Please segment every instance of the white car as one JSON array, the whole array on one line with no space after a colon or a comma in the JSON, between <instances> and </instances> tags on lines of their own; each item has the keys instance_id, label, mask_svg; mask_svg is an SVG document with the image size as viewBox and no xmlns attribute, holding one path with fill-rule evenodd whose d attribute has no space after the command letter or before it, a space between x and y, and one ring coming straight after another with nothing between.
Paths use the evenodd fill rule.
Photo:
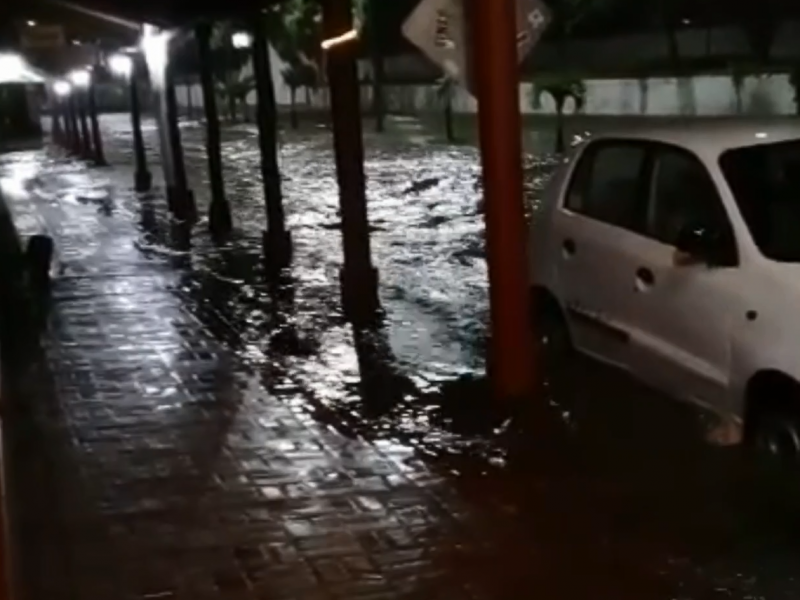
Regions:
<instances>
[{"instance_id":1,"label":"white car","mask_svg":"<svg viewBox=\"0 0 800 600\"><path fill-rule=\"evenodd\" d=\"M744 440L789 460L800 461L800 123L774 121L702 122L600 134L580 144L554 174L530 229L531 279L536 308L550 345L569 344L569 348L627 371L654 388L712 410L741 431Z\"/></svg>"}]
</instances>

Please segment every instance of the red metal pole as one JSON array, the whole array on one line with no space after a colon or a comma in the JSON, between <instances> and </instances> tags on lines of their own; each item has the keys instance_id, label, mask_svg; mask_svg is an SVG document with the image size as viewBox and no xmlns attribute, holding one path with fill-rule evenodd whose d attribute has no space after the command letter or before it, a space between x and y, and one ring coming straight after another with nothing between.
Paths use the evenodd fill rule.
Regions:
<instances>
[{"instance_id":1,"label":"red metal pole","mask_svg":"<svg viewBox=\"0 0 800 600\"><path fill-rule=\"evenodd\" d=\"M502 398L519 398L533 394L536 380L536 365L531 323L526 247L526 225L523 202L522 127L519 103L519 79L516 40L516 0L472 0L472 21L474 80L479 102L479 126L485 200L486 239L492 325L489 364L489 370L495 395Z\"/></svg>"}]
</instances>

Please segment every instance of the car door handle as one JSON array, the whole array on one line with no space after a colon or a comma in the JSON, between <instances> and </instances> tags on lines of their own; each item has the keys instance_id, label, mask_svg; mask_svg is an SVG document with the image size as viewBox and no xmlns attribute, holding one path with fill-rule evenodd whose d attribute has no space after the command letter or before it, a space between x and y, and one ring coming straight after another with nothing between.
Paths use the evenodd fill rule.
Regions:
<instances>
[{"instance_id":1,"label":"car door handle","mask_svg":"<svg viewBox=\"0 0 800 600\"><path fill-rule=\"evenodd\" d=\"M642 267L636 271L636 276L637 284L646 287L652 287L655 283L655 277L653 272L650 268Z\"/></svg>"},{"instance_id":2,"label":"car door handle","mask_svg":"<svg viewBox=\"0 0 800 600\"><path fill-rule=\"evenodd\" d=\"M564 252L565 256L570 257L576 254L577 248L576 243L571 239L567 239L562 242L562 248Z\"/></svg>"}]
</instances>

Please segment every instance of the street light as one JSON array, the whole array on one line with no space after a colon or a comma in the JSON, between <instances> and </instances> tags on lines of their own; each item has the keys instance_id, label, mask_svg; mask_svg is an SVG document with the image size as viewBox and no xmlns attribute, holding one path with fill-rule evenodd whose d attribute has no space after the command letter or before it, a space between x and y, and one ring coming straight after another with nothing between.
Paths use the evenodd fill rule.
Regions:
<instances>
[{"instance_id":1,"label":"street light","mask_svg":"<svg viewBox=\"0 0 800 600\"><path fill-rule=\"evenodd\" d=\"M64 80L58 80L53 83L53 91L58 98L63 98L67 96L71 93L72 89L70 83Z\"/></svg>"},{"instance_id":2,"label":"street light","mask_svg":"<svg viewBox=\"0 0 800 600\"><path fill-rule=\"evenodd\" d=\"M124 54L115 54L110 57L108 61L109 68L113 74L119 77L127 79L130 78L133 72L133 61L131 57Z\"/></svg>"},{"instance_id":3,"label":"street light","mask_svg":"<svg viewBox=\"0 0 800 600\"><path fill-rule=\"evenodd\" d=\"M20 55L13 53L2 53L0 56L0 83L11 82L17 81L21 79L25 71L25 63Z\"/></svg>"},{"instance_id":4,"label":"street light","mask_svg":"<svg viewBox=\"0 0 800 600\"><path fill-rule=\"evenodd\" d=\"M326 51L330 50L332 48L348 42L354 41L359 38L359 34L358 29L354 28L341 35L323 40L321 43L321 48Z\"/></svg>"},{"instance_id":5,"label":"street light","mask_svg":"<svg viewBox=\"0 0 800 600\"><path fill-rule=\"evenodd\" d=\"M234 48L239 49L243 49L250 48L252 44L252 37L249 33L245 32L236 32L231 36L231 41Z\"/></svg>"},{"instance_id":6,"label":"street light","mask_svg":"<svg viewBox=\"0 0 800 600\"><path fill-rule=\"evenodd\" d=\"M91 74L89 70L85 69L76 69L69 73L69 79L73 85L77 88L88 88L91 83Z\"/></svg>"},{"instance_id":7,"label":"street light","mask_svg":"<svg viewBox=\"0 0 800 600\"><path fill-rule=\"evenodd\" d=\"M163 85L164 81L165 73L169 58L169 42L171 38L171 31L161 31L156 27L146 23L143 28L143 32L140 44L147 64L151 74L158 86Z\"/></svg>"}]
</instances>

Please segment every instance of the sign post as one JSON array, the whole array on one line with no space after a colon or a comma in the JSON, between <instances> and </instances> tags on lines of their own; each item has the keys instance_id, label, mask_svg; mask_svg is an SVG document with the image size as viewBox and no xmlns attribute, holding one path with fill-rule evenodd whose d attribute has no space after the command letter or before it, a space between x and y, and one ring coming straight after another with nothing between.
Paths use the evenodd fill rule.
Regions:
<instances>
[{"instance_id":1,"label":"sign post","mask_svg":"<svg viewBox=\"0 0 800 600\"><path fill-rule=\"evenodd\" d=\"M488 368L495 397L503 399L525 399L535 394L538 375L531 312L531 302L528 278L526 221L524 212L521 129L518 64L537 43L550 18L550 13L540 0L423 0L404 26L404 34L444 70L456 78L477 96L486 223L486 251L490 288L491 329ZM469 15L469 36L465 35L465 14ZM441 25L441 18L448 19L446 28ZM452 40L452 48L441 40ZM469 1L466 12L462 1ZM467 38L473 48L467 48Z\"/></svg>"}]
</instances>

